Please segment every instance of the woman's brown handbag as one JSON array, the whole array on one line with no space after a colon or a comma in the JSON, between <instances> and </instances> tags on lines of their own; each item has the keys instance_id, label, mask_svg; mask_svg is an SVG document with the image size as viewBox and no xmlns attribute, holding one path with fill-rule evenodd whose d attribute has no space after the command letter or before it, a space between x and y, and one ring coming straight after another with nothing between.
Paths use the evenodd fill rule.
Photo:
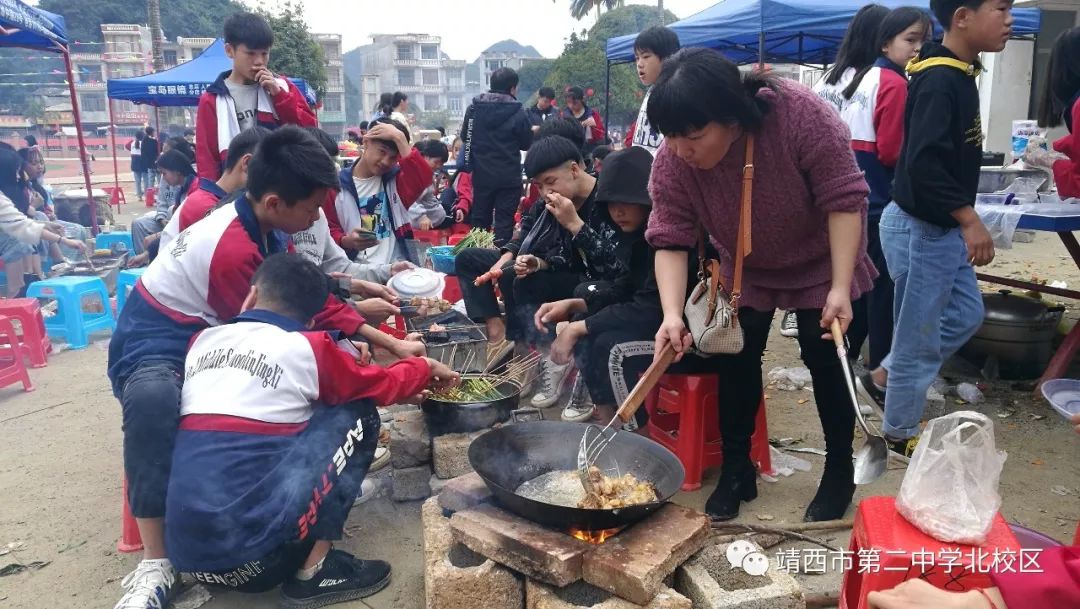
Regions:
<instances>
[{"instance_id":1,"label":"woman's brown handbag","mask_svg":"<svg viewBox=\"0 0 1080 609\"><path fill-rule=\"evenodd\" d=\"M744 335L738 319L738 304L740 300L744 257L751 252L751 205L754 170L754 134L748 134L746 140L746 158L743 175L738 235L734 259L734 275L730 294L725 291L720 278L721 265L718 260L707 258L705 248L706 233L703 228L699 228L698 248L699 266L699 281L683 309L689 331L693 338L695 348L701 355L735 354L742 352L744 344Z\"/></svg>"}]
</instances>

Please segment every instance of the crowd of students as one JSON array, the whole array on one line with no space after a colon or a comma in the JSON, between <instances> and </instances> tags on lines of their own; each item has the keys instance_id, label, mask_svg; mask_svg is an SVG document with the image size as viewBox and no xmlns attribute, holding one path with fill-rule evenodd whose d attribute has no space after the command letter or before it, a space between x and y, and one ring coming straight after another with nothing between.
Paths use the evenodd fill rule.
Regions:
<instances>
[{"instance_id":1,"label":"crowd of students","mask_svg":"<svg viewBox=\"0 0 1080 609\"><path fill-rule=\"evenodd\" d=\"M262 17L242 12L224 23L225 49L234 63L199 100L195 146L184 138L168 138L157 155L152 129L132 145L134 173L154 167L163 179L157 207L132 225L140 262L149 264L121 312L109 348L108 376L122 408L128 498L145 546L144 558L127 578L117 609L162 608L176 590L179 573L245 592L280 587L283 607L321 606L371 595L389 583L390 565L333 549L375 457L380 421L376 408L458 382L460 375L426 356L423 343L379 332L378 323L399 311L396 295L383 284L417 262L413 232L465 222L494 231L496 249L464 249L455 260L467 315L487 328L487 366L493 368L516 350L537 349L545 355L532 404L549 407L569 393L563 419L607 419L654 357L669 345L679 353L675 370L719 375L724 462L705 509L715 519L731 519L758 493L749 444L762 394L762 359L776 309L791 310L826 441L825 472L804 516L807 521L842 519L852 500L854 415L828 330L836 320L857 346L869 340L869 372L858 379L862 393L883 403L891 450L911 455L929 384L941 365L982 323L982 308L972 266L992 261L993 245L973 208L982 141L975 81L979 54L1003 49L1011 26L1009 0L932 0L932 11L946 31L942 45L930 42L930 19L919 9L867 7L854 20L834 68L817 91L761 72L746 73L714 50L681 48L675 32L657 25L640 33L634 51L639 78L648 90L623 150L611 150L601 118L578 87L568 88L560 111L554 90L544 87L528 110L517 99L518 74L506 67L491 74L491 88L467 109L460 141L413 140L405 95L387 94L382 112L354 136L362 153L349 168L337 170L337 148L294 85L267 69L274 34ZM0 260L23 261L41 241L80 251L85 245L50 223L39 155L0 148ZM731 290L738 249L747 252L734 305L746 346L737 354L708 357L694 349L682 314L702 257L719 257L722 282ZM1073 29L1056 44L1045 121L1073 123L1078 112L1077 34ZM1065 195L1078 183L1076 140L1070 135L1047 161ZM749 206L740 192L747 166L756 174ZM29 218L32 193L38 193L47 223ZM458 167L452 181L437 178L450 158ZM626 429L643 432L644 410Z\"/></svg>"}]
</instances>

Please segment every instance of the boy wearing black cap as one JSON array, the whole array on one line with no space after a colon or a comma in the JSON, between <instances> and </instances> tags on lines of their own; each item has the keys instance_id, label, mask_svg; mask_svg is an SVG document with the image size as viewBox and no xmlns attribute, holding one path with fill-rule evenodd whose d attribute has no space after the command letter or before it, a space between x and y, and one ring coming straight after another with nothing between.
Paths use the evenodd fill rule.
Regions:
<instances>
[{"instance_id":1,"label":"boy wearing black cap","mask_svg":"<svg viewBox=\"0 0 1080 609\"><path fill-rule=\"evenodd\" d=\"M597 404L612 406L625 399L627 391L625 378L636 379L652 357L623 362L627 348L641 342L652 348L652 338L662 319L659 297L653 273L653 252L644 239L644 232L652 206L648 190L652 157L646 148L635 147L613 152L607 156L596 194L597 205L606 206L608 213L621 232L615 251L622 271L610 281L590 281L577 286L574 298L543 304L533 318L537 328L542 329L553 323L571 321L559 333L551 349L551 359L557 365L567 365L574 356L580 372L570 402L563 411L562 419L572 421L584 421L592 416L595 407L584 403L585 388Z\"/></svg>"}]
</instances>

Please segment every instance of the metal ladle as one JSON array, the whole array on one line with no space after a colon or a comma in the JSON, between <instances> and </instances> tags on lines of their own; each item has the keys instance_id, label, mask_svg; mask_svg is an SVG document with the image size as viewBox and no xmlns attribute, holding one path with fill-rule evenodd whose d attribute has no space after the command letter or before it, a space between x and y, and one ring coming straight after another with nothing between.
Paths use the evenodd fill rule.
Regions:
<instances>
[{"instance_id":1,"label":"metal ladle","mask_svg":"<svg viewBox=\"0 0 1080 609\"><path fill-rule=\"evenodd\" d=\"M844 343L844 336L839 321L834 319L830 330L844 373L844 377L857 419L866 437L864 444L855 454L854 473L854 483L859 486L874 482L887 471L889 454L887 442L880 432L872 431L863 415L856 395L851 368L847 356L847 350Z\"/></svg>"},{"instance_id":2,"label":"metal ladle","mask_svg":"<svg viewBox=\"0 0 1080 609\"><path fill-rule=\"evenodd\" d=\"M593 492L592 483L589 477L589 470L609 443L616 432L610 431L616 422L628 423L654 387L674 360L677 354L672 345L668 344L660 353L658 358L651 364L609 422L602 428L595 424L588 424L582 435L577 456L578 475L586 492Z\"/></svg>"}]
</instances>

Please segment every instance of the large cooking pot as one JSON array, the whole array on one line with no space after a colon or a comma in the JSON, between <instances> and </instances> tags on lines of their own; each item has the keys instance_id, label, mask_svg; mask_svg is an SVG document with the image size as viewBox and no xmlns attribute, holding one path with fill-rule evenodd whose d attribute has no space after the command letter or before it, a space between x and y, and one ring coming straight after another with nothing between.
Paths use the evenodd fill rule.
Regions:
<instances>
[{"instance_id":1,"label":"large cooking pot","mask_svg":"<svg viewBox=\"0 0 1080 609\"><path fill-rule=\"evenodd\" d=\"M1064 308L1059 306L1048 306L1040 300L1013 293L1007 289L993 293L983 294L985 317L980 329L961 351L962 355L980 365L990 357L997 358L1000 377L1004 379L1029 379L1039 377L1045 369L1053 353L1053 342Z\"/></svg>"},{"instance_id":2,"label":"large cooking pot","mask_svg":"<svg viewBox=\"0 0 1080 609\"><path fill-rule=\"evenodd\" d=\"M616 432L596 463L601 469L633 474L639 480L652 482L657 488L659 501L616 509L588 509L560 506L522 497L514 492L522 483L554 470L576 470L576 459L585 424L553 421L536 421L505 426L488 432L473 441L468 452L471 465L484 481L500 505L518 515L541 524L562 530L573 528L592 531L618 528L634 523L658 509L680 489L686 472L676 456L661 445L639 435L622 431Z\"/></svg>"},{"instance_id":3,"label":"large cooking pot","mask_svg":"<svg viewBox=\"0 0 1080 609\"><path fill-rule=\"evenodd\" d=\"M430 434L435 436L453 433L465 433L487 429L498 423L506 422L519 403L521 389L520 385L508 381L497 386L497 389L503 397L497 400L461 403L430 398L423 401L421 405ZM464 375L463 378L469 378L475 375Z\"/></svg>"}]
</instances>

